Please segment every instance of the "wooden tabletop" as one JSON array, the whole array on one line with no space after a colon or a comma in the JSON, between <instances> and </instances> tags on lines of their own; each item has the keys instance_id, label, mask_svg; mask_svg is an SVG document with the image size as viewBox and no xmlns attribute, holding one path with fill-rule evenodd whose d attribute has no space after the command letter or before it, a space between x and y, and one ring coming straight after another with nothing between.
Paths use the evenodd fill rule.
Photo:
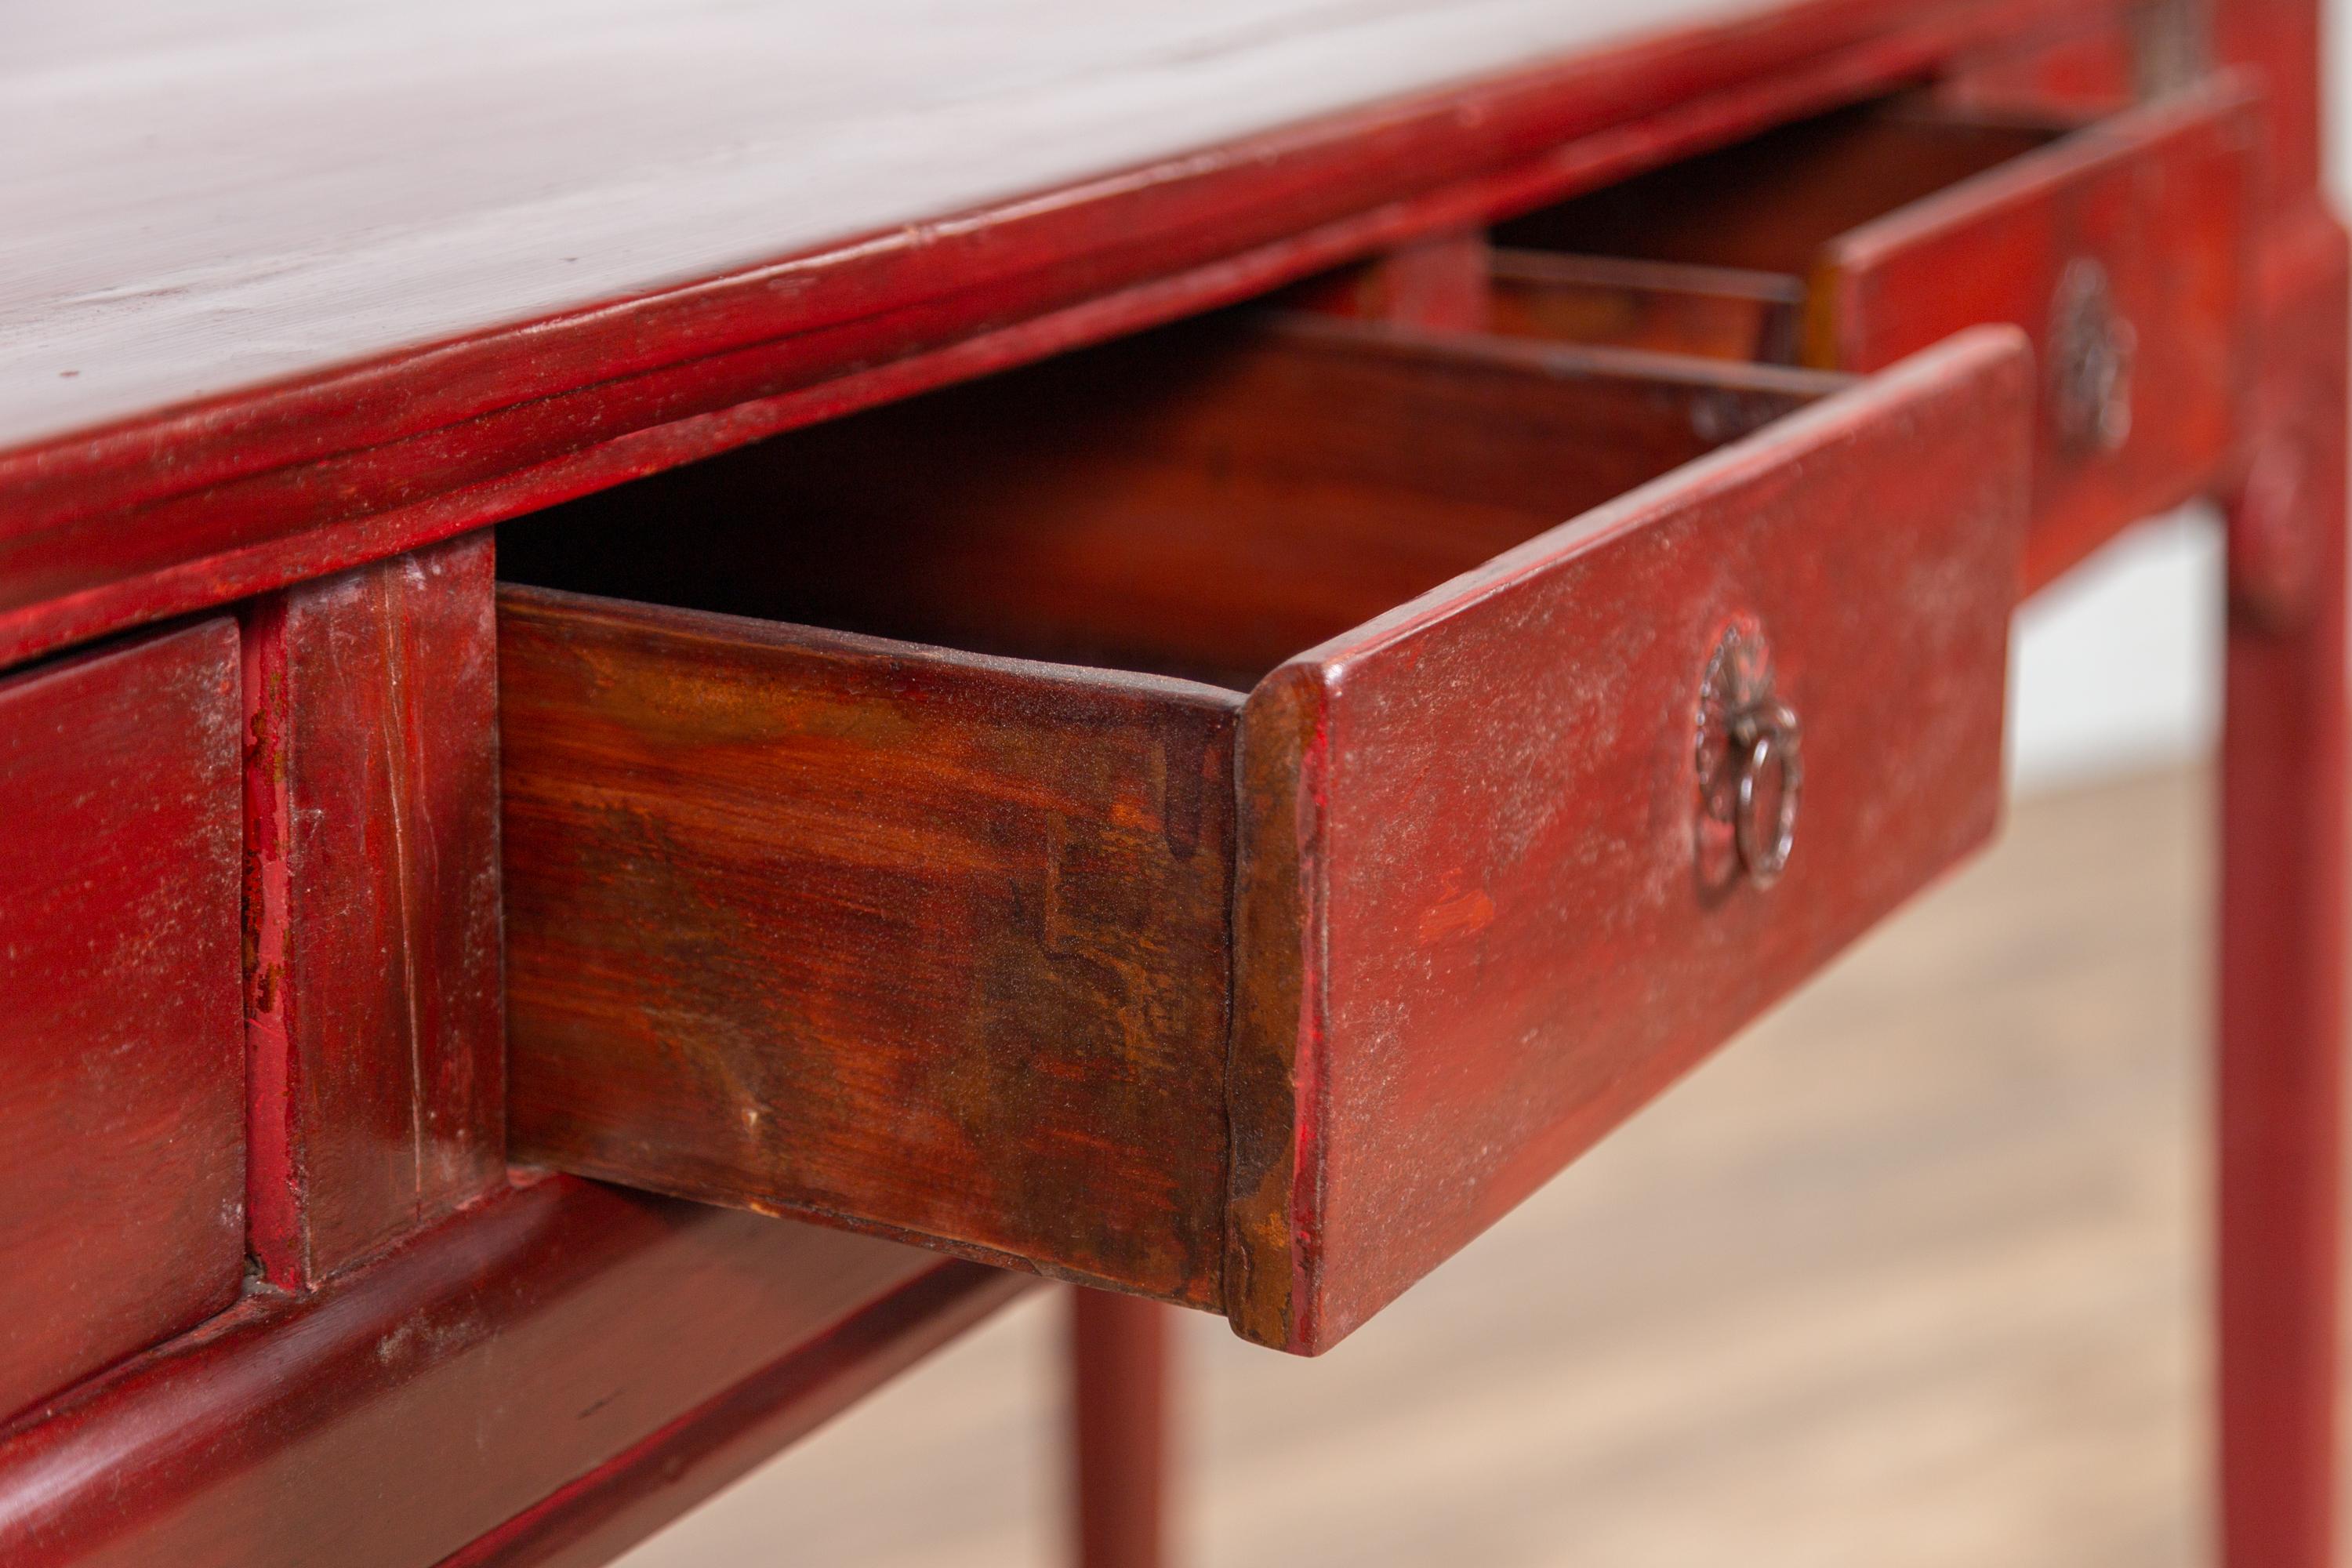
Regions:
<instances>
[{"instance_id":1,"label":"wooden tabletop","mask_svg":"<svg viewBox=\"0 0 2352 1568\"><path fill-rule=\"evenodd\" d=\"M81 7L19 8L0 73L0 664L385 556L817 419L1231 302L1382 248L1538 205L1767 124L1889 88L2026 24L2061 21L2102 0L861 0L859 5L423 0L405 8L298 0L100 1Z\"/></svg>"},{"instance_id":2,"label":"wooden tabletop","mask_svg":"<svg viewBox=\"0 0 2352 1568\"><path fill-rule=\"evenodd\" d=\"M396 6L299 0L214 0L186 6L102 0L16 13L0 73L0 448L483 328L658 288L1233 139L1289 121L1708 16L1755 8L1760 0L868 0L851 5L639 0L425 0Z\"/></svg>"}]
</instances>

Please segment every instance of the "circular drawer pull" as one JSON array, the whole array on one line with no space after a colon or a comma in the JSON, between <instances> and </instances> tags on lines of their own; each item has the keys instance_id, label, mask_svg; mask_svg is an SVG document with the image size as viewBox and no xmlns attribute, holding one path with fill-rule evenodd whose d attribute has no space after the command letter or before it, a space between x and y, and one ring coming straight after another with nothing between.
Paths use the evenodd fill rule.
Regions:
<instances>
[{"instance_id":1,"label":"circular drawer pull","mask_svg":"<svg viewBox=\"0 0 2352 1568\"><path fill-rule=\"evenodd\" d=\"M1793 846L1802 784L1801 728L1794 711L1781 703L1770 702L1736 715L1731 723L1732 741L1739 754L1737 773L1735 829L1738 854L1751 881L1759 888L1769 888L1785 870ZM1769 834L1761 828L1759 811L1759 782L1777 768L1778 775Z\"/></svg>"},{"instance_id":2,"label":"circular drawer pull","mask_svg":"<svg viewBox=\"0 0 2352 1568\"><path fill-rule=\"evenodd\" d=\"M1785 871L1794 847L1804 779L1801 724L1797 712L1776 691L1772 652L1756 618L1743 614L1725 627L1700 679L1696 757L1699 812L1696 836L1701 886L1717 897L1743 879L1759 889L1770 888Z\"/></svg>"},{"instance_id":3,"label":"circular drawer pull","mask_svg":"<svg viewBox=\"0 0 2352 1568\"><path fill-rule=\"evenodd\" d=\"M2052 413L2060 438L2068 448L2084 452L2112 452L2124 445L2132 426L2132 376L2137 344L2135 328L2116 309L2106 269L2095 259L2077 257L2063 268L2053 301L2049 349Z\"/></svg>"}]
</instances>

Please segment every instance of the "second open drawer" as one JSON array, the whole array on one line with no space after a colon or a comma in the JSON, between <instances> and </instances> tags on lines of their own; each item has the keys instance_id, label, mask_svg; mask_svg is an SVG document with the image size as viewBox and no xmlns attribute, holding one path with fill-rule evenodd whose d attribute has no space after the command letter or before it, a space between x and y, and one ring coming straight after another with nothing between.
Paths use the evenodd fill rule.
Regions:
<instances>
[{"instance_id":1,"label":"second open drawer","mask_svg":"<svg viewBox=\"0 0 2352 1568\"><path fill-rule=\"evenodd\" d=\"M1970 324L2007 321L2028 332L2040 363L2035 500L2026 560L2029 584L2043 584L2122 527L2188 500L2216 480L2231 453L2244 370L2246 272L2256 119L2242 83L2220 78L2173 96L2088 121L1985 114L1913 97L1843 110L1579 197L1498 228L1490 300L1496 330L1871 373Z\"/></svg>"},{"instance_id":2,"label":"second open drawer","mask_svg":"<svg viewBox=\"0 0 2352 1568\"><path fill-rule=\"evenodd\" d=\"M902 1236L981 1258L1226 1312L1244 1336L1301 1352L1327 1347L1484 1227L1989 832L1996 813L2007 627L2027 502L2031 371L2014 331L1970 332L1873 378L1246 315L1183 327L807 430L510 526L502 541L501 653L513 1136L519 1156L641 1186Z\"/></svg>"}]
</instances>

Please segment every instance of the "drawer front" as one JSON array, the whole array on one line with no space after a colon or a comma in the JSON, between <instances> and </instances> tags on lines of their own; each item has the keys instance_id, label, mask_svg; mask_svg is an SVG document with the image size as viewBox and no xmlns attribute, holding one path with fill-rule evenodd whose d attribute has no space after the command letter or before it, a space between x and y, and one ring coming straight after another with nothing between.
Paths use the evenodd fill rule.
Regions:
<instances>
[{"instance_id":1,"label":"drawer front","mask_svg":"<svg viewBox=\"0 0 2352 1568\"><path fill-rule=\"evenodd\" d=\"M0 686L0 993L9 1022L0 1051L0 1140L8 1177L0 1189L0 1418L88 1373L204 1319L236 1298L244 1268L244 1073L239 944L241 830L237 647L234 624L218 620L16 677Z\"/></svg>"},{"instance_id":2,"label":"drawer front","mask_svg":"<svg viewBox=\"0 0 2352 1568\"><path fill-rule=\"evenodd\" d=\"M1283 667L1253 692L1242 720L1227 1309L1244 1336L1299 1352L1325 1349L1456 1248L1991 830L1998 802L2006 641L2028 486L2031 372L2015 332L1978 331L1656 481ZM1786 867L1771 880L1788 767L1801 767Z\"/></svg>"},{"instance_id":3,"label":"drawer front","mask_svg":"<svg viewBox=\"0 0 2352 1568\"><path fill-rule=\"evenodd\" d=\"M2243 269L2254 124L2243 92L2220 84L2180 99L2128 111L1843 234L1825 247L1809 289L1808 358L1853 371L1874 372L1973 322L2011 322L2027 331L2041 371L2033 531L2026 570L2030 583L2044 582L2117 528L2191 498L2229 453L2243 369Z\"/></svg>"}]
</instances>

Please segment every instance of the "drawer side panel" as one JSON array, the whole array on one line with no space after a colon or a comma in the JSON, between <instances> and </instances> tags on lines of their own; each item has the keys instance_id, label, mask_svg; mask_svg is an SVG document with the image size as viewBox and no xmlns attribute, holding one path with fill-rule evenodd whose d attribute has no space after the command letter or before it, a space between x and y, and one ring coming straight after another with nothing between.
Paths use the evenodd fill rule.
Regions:
<instances>
[{"instance_id":1,"label":"drawer side panel","mask_svg":"<svg viewBox=\"0 0 2352 1568\"><path fill-rule=\"evenodd\" d=\"M1219 1300L1226 1150L1223 1097L1234 696L1188 683L974 657L728 617L510 587L501 593L500 659L509 957L511 1141L518 1157L657 1191L838 1223L1198 1306Z\"/></svg>"}]
</instances>

